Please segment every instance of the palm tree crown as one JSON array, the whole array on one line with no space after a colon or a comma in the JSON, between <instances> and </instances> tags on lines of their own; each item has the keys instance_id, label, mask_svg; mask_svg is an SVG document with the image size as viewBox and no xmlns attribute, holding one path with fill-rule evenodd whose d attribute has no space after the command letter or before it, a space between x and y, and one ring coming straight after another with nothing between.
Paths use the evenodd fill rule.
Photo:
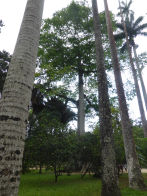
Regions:
<instances>
[{"instance_id":1,"label":"palm tree crown","mask_svg":"<svg viewBox=\"0 0 147 196\"><path fill-rule=\"evenodd\" d=\"M142 35L147 36L147 32L142 31L146 28L147 28L147 23L141 24L143 21L144 17L142 16L138 17L135 21L134 16L134 14L131 14L129 20L125 20L126 26L127 31L128 35L129 42L131 46L134 46L135 44L134 38L139 35ZM126 38L125 37L124 28L123 24L119 23L116 24L117 26L122 32L119 33L115 35L115 39L117 40ZM127 47L127 46L126 42L125 42L121 50L124 51Z\"/></svg>"}]
</instances>

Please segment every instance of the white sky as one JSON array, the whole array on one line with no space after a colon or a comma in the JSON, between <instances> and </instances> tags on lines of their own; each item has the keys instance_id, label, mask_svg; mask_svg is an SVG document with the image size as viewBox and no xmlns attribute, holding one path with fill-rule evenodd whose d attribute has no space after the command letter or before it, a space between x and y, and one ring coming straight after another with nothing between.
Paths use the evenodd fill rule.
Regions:
<instances>
[{"instance_id":1,"label":"white sky","mask_svg":"<svg viewBox=\"0 0 147 196\"><path fill-rule=\"evenodd\" d=\"M12 54L14 49L19 30L23 15L25 7L27 0L0 0L0 17L3 21L5 26L2 29L2 31L0 35L0 50L5 50L11 53ZM51 17L54 12L59 10L65 7L70 4L71 0L52 0L54 1L49 0L45 0L45 4L44 9L43 18L46 18ZM136 17L141 16L145 16L147 12L147 0L133 0L133 3L131 9L134 10L135 14ZM147 38L143 37L139 37L136 41L139 45L138 53L139 52L147 52ZM118 4L118 0L108 0L109 5L109 9L111 10L115 13L117 12ZM103 11L104 10L103 5L103 0L98 0L98 3L99 11ZM138 108L136 107L135 113L133 114L134 118L139 116ZM145 83L147 83L147 77L145 76L147 73L147 69L145 70L144 71L144 75ZM91 5L91 0L88 0L90 7ZM144 22L147 22L146 17L145 18ZM131 113L133 113L133 111L131 108Z\"/></svg>"}]
</instances>

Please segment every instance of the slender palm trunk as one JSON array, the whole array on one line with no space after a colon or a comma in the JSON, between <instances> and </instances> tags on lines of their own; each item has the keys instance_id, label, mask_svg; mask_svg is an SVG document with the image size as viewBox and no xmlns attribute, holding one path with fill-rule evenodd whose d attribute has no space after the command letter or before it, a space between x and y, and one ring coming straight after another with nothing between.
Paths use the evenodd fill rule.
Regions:
<instances>
[{"instance_id":1,"label":"slender palm trunk","mask_svg":"<svg viewBox=\"0 0 147 196\"><path fill-rule=\"evenodd\" d=\"M102 164L102 187L101 196L120 196L121 194L118 186L118 182L116 168L116 164L114 148L113 143L113 131L112 126L109 99L107 81L106 73L105 72L104 53L102 45L100 21L98 13L97 4L96 0L92 0L93 15L94 23L95 40L96 48L97 74L98 72L98 84L99 104L99 111L100 131L101 150Z\"/></svg>"},{"instance_id":2,"label":"slender palm trunk","mask_svg":"<svg viewBox=\"0 0 147 196\"><path fill-rule=\"evenodd\" d=\"M85 111L84 96L83 81L83 75L82 71L79 71L78 80L79 78L78 84L79 82L78 88L79 86L79 95L78 110L78 135L84 134L85 132Z\"/></svg>"},{"instance_id":3,"label":"slender palm trunk","mask_svg":"<svg viewBox=\"0 0 147 196\"><path fill-rule=\"evenodd\" d=\"M139 65L138 58L135 45L134 44L133 49L135 59L138 72L140 81L141 83L142 90L145 104L146 108L147 111L147 95L146 90L143 79L141 71Z\"/></svg>"},{"instance_id":4,"label":"slender palm trunk","mask_svg":"<svg viewBox=\"0 0 147 196\"><path fill-rule=\"evenodd\" d=\"M39 42L40 30L42 15L43 10L44 0L28 0L20 30L14 52L9 68L0 102L0 196L17 196L20 179L20 173L22 166L22 161L26 128L27 121L28 115L28 109L30 102L32 89L34 80L35 64L37 55L37 51Z\"/></svg>"},{"instance_id":5,"label":"slender palm trunk","mask_svg":"<svg viewBox=\"0 0 147 196\"><path fill-rule=\"evenodd\" d=\"M120 111L121 117L122 128L124 143L126 157L128 170L129 180L129 184L131 188L137 189L139 188L140 189L145 188L144 180L143 179L140 168L139 163L136 152L135 145L133 137L132 128L132 126L129 118L127 105L124 91L122 79L120 69L120 67L117 55L117 51L115 42L113 34L112 25L108 8L107 0L104 0L105 10L106 19L107 23L107 27L110 44L112 60L113 63L115 80L117 91L119 102Z\"/></svg>"},{"instance_id":6,"label":"slender palm trunk","mask_svg":"<svg viewBox=\"0 0 147 196\"><path fill-rule=\"evenodd\" d=\"M138 104L140 112L142 124L143 125L144 137L147 137L147 126L145 114L144 107L143 108L143 103L141 95L139 86L138 82L137 73L134 65L132 56L131 52L131 48L128 50L130 50L129 54L130 58L130 62L132 71L135 84L135 88L137 96Z\"/></svg>"},{"instance_id":7,"label":"slender palm trunk","mask_svg":"<svg viewBox=\"0 0 147 196\"><path fill-rule=\"evenodd\" d=\"M120 0L119 2L119 5L120 9L122 22L124 27L124 31L126 39L127 46L130 62L131 67L134 80L136 93L137 95L138 104L140 112L142 124L143 125L144 137L147 137L147 126L145 114L143 104L141 95L139 86L138 81L137 74L134 64L132 56L132 53L130 45L128 38L128 35L126 26L122 13L120 4Z\"/></svg>"}]
</instances>

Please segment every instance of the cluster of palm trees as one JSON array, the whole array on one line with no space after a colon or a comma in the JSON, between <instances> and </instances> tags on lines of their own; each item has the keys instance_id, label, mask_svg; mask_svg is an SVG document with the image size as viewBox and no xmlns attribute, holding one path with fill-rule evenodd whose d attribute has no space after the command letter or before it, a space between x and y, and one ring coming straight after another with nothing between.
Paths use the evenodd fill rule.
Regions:
<instances>
[{"instance_id":1,"label":"cluster of palm trees","mask_svg":"<svg viewBox=\"0 0 147 196\"><path fill-rule=\"evenodd\" d=\"M25 132L27 122L28 110L34 80L35 64L39 39L40 28L44 2L44 0L28 0L23 20L18 38L15 49L5 83L2 98L0 101L0 194L7 196L14 196L18 195L18 190L20 175L24 144ZM135 58L141 83L144 90L144 97L146 101L146 93L138 62L138 58L136 52L136 45L134 39L138 34L145 35L147 34L141 31L147 26L147 24L141 25L140 24L144 18L140 17L135 21L134 20L133 12L129 10L132 0L126 5L124 2L120 7L120 14L122 17L122 23L116 25L123 31L114 37L107 0L104 0L106 18L113 65L119 103L121 117L122 127L126 157L127 162L130 187L142 189L146 187L141 173L134 142L131 123L129 118L127 105L122 81L119 62L116 48L115 39L126 38L126 42L122 48L123 51L127 47L130 59L130 63L133 73L137 95L138 99L145 136L147 136L146 120L141 101L141 97L139 88L137 75L132 55L132 47L133 49ZM92 4L95 36L98 77L99 107L99 116L100 126L102 162L103 171L102 178L102 196L120 196L121 194L119 189L116 169L115 156L113 145L113 132L112 128L110 107L107 83L107 79L105 71L104 54L101 36L101 26L100 24L96 0L92 0Z\"/></svg>"},{"instance_id":2,"label":"cluster of palm trees","mask_svg":"<svg viewBox=\"0 0 147 196\"><path fill-rule=\"evenodd\" d=\"M147 137L147 123L144 110L143 103L139 86L138 82L137 71L138 73L141 84L144 100L146 108L147 110L147 95L143 79L141 72L141 70L139 66L137 54L136 50L137 46L135 43L135 37L139 35L147 35L147 32L143 32L143 30L147 27L147 23L143 24L141 24L143 20L143 18L142 16L138 17L135 21L134 17L134 13L130 8L132 1L133 0L130 0L128 4L123 2L122 1L122 5L121 5L119 0L119 7L120 11L118 15L121 15L121 23L119 23L118 22L117 27L122 31L116 35L115 34L115 39L125 39L124 43L121 49L121 50L123 53L126 49L128 52L130 63L131 68L134 80L136 93L137 95L138 103L144 132L144 136ZM134 53L135 63L134 63L132 55L132 49ZM136 71L135 65L136 63L137 69Z\"/></svg>"}]
</instances>

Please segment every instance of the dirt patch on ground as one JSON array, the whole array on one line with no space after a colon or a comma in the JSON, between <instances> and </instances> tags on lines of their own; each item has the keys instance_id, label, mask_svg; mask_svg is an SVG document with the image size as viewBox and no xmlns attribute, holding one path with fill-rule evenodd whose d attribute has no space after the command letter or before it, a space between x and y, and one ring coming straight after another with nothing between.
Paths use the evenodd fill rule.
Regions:
<instances>
[{"instance_id":1,"label":"dirt patch on ground","mask_svg":"<svg viewBox=\"0 0 147 196\"><path fill-rule=\"evenodd\" d=\"M147 173L147 169L146 168L142 168L144 169L141 169L142 174L143 173Z\"/></svg>"}]
</instances>

